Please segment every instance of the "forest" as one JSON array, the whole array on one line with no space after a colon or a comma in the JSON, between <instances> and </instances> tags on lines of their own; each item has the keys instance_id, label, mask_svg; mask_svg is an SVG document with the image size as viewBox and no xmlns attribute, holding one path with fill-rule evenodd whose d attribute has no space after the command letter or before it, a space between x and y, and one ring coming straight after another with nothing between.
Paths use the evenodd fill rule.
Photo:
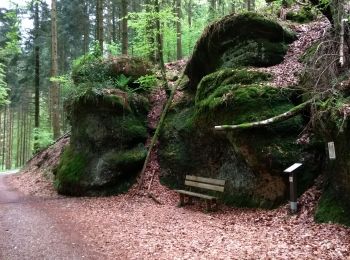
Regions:
<instances>
[{"instance_id":1,"label":"forest","mask_svg":"<svg viewBox=\"0 0 350 260\"><path fill-rule=\"evenodd\" d=\"M4 205L4 215L0 222L9 233L0 240L0 259L34 259L41 254L52 259L82 259L179 259L225 258L234 259L347 259L350 255L350 124L350 2L345 0L38 0L0 2L0 170L0 206ZM18 242L19 229L26 230L23 241L35 240L35 232L46 234L41 242ZM68 240L74 247L60 243L56 252L46 252L47 244L57 240ZM278 233L281 241L276 244L272 235ZM11 242L23 245L15 250L10 246ZM20 223L18 227L12 221L18 218ZM47 232L50 226L58 232ZM81 236L74 237L73 230Z\"/></svg>"}]
</instances>

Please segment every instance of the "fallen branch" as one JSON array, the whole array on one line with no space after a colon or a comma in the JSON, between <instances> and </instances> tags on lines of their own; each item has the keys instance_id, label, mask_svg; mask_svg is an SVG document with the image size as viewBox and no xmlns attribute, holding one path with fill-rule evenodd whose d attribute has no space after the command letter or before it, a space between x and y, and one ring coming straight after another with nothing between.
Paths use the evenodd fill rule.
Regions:
<instances>
[{"instance_id":1,"label":"fallen branch","mask_svg":"<svg viewBox=\"0 0 350 260\"><path fill-rule=\"evenodd\" d=\"M158 204L162 205L162 203L157 199L155 195L150 192L147 193L147 194L149 198L150 198L155 202Z\"/></svg>"},{"instance_id":2,"label":"fallen branch","mask_svg":"<svg viewBox=\"0 0 350 260\"><path fill-rule=\"evenodd\" d=\"M245 129L259 127L265 126L268 125L279 122L284 121L291 118L295 116L305 109L313 100L311 99L297 106L286 112L271 118L264 120L250 123L246 123L235 125L227 125L215 126L214 129L217 130L226 130Z\"/></svg>"},{"instance_id":3,"label":"fallen branch","mask_svg":"<svg viewBox=\"0 0 350 260\"><path fill-rule=\"evenodd\" d=\"M156 130L153 136L150 144L148 150L145 161L144 162L143 167L139 176L139 181L137 189L140 189L143 183L146 169L148 162L149 162L151 153L158 139L159 134L162 127L163 123L164 120L168 110L174 97L176 90L181 83L184 77L184 76L183 72L182 75L178 81L174 86L172 89L169 97L163 111L162 112L160 119L157 125Z\"/></svg>"}]
</instances>

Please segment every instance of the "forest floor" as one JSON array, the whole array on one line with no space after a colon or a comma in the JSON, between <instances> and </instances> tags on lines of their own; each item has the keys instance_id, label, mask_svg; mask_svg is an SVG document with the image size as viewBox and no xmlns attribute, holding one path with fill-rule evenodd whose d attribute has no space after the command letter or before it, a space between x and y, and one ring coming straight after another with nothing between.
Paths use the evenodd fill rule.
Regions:
<instances>
[{"instance_id":1,"label":"forest floor","mask_svg":"<svg viewBox=\"0 0 350 260\"><path fill-rule=\"evenodd\" d=\"M58 195L53 188L50 171L57 163L63 148L69 141L69 137L64 137L51 147L36 156L21 173L0 178L0 230L6 230L4 237L0 238L0 259L35 259L39 256L46 259L350 259L350 228L330 223L320 224L314 222L313 215L320 193L320 180L299 199L300 211L295 215L289 215L288 203L274 210L231 208L222 205L218 212L204 213L205 206L197 201L193 205L180 208L176 207L178 200L176 193L160 184L157 150L152 153L152 158L147 167L146 175L140 188L136 185L126 194L102 198L71 198ZM300 48L305 49L312 42L318 39L327 26L323 20L317 24L301 25L296 28L299 38L292 46L287 55L293 58L293 63L289 59L280 65L269 69L274 76L276 85L283 86L282 79L295 82L295 73L290 77L290 72L300 71L297 57L301 56ZM149 126L154 126L160 115L165 98L165 93L157 89L152 96L153 108L149 115ZM168 70L179 70L185 62L167 64ZM152 193L152 199L146 195ZM311 39L306 37L311 32ZM289 70L289 76L284 74ZM63 252L60 258L59 251Z\"/></svg>"},{"instance_id":2,"label":"forest floor","mask_svg":"<svg viewBox=\"0 0 350 260\"><path fill-rule=\"evenodd\" d=\"M296 216L288 214L288 205L272 210L229 208L223 205L218 212L204 213L205 206L200 203L180 208L176 207L177 197L174 192L163 187L156 187L158 198L161 204L156 203L146 196L134 196L131 192L122 195L102 198L73 198L63 197L53 193L49 195L37 188L36 195L26 195L12 189L16 175L10 175L6 177L7 184L0 185L0 229L5 230L0 239L0 259L10 260L15 259L350 259L350 228L334 224L316 224L313 219L313 212L320 192L314 186L299 199L300 211ZM4 191L13 193L9 198ZM155 186L161 185L155 180ZM158 194L163 188L165 192ZM45 183L44 179L39 183Z\"/></svg>"}]
</instances>

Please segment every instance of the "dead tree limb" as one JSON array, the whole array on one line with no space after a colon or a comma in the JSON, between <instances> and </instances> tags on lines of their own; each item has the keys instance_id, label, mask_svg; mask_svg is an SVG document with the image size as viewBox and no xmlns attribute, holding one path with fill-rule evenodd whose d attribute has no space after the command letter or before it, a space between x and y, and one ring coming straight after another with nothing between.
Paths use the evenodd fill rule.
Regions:
<instances>
[{"instance_id":1,"label":"dead tree limb","mask_svg":"<svg viewBox=\"0 0 350 260\"><path fill-rule=\"evenodd\" d=\"M174 97L176 91L178 87L181 83L184 78L184 74L182 72L182 75L178 81L173 87L171 91L170 95L165 106L163 110L159 121L157 125L156 130L151 140L151 142L149 146L145 161L144 162L143 167L139 176L138 189L140 189L143 183L146 169L148 162L149 162L151 153L158 139L160 132L161 128L162 128L165 117Z\"/></svg>"},{"instance_id":2,"label":"dead tree limb","mask_svg":"<svg viewBox=\"0 0 350 260\"><path fill-rule=\"evenodd\" d=\"M271 118L264 120L255 122L239 124L237 125L225 125L215 126L214 130L227 130L244 129L260 127L269 125L275 123L284 121L291 118L295 116L305 109L313 100L309 100L299 105L294 107L288 111L286 112Z\"/></svg>"}]
</instances>

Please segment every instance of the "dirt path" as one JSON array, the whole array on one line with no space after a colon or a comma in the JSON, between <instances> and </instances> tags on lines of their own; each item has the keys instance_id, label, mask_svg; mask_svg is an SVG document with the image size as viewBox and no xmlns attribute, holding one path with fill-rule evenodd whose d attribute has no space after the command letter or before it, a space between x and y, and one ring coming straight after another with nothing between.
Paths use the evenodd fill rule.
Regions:
<instances>
[{"instance_id":1,"label":"dirt path","mask_svg":"<svg viewBox=\"0 0 350 260\"><path fill-rule=\"evenodd\" d=\"M56 200L46 201L42 199L37 199L26 196L22 196L17 192L9 188L5 180L5 174L0 175L0 259L5 260L22 259L20 260L29 259L104 259L96 253L90 252L82 242L78 234L73 231L77 228L73 223L61 216L56 207Z\"/></svg>"},{"instance_id":2,"label":"dirt path","mask_svg":"<svg viewBox=\"0 0 350 260\"><path fill-rule=\"evenodd\" d=\"M339 225L314 223L312 216L317 191L311 189L300 198L301 210L299 214L292 216L287 214L288 205L272 210L227 208L223 205L217 213L203 213L203 205L197 204L180 208L176 208L177 198L175 193L163 187L157 177L154 181L152 190L162 203L161 206L145 196L133 196L129 193L117 196L94 198L61 198L56 196L50 197L22 197L7 188L0 177L0 214L0 231L7 230L0 237L0 259L83 259L101 259L105 260L126 259L265 259L313 259L317 260L350 259L350 229ZM101 255L87 253L86 247ZM46 187L42 182L38 182L39 186ZM11 179L21 175L10 175Z\"/></svg>"}]
</instances>

